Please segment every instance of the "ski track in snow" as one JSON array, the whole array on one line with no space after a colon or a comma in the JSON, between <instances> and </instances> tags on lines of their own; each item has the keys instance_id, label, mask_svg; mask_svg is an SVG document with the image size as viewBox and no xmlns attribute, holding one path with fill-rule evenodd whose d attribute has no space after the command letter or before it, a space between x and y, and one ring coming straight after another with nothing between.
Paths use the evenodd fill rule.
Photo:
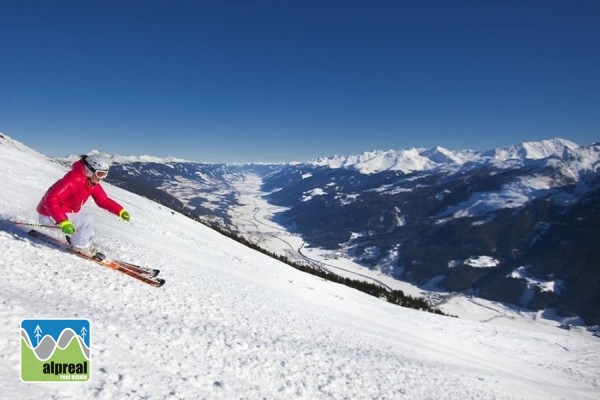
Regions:
<instances>
[{"instance_id":1,"label":"ski track in snow","mask_svg":"<svg viewBox=\"0 0 600 400\"><path fill-rule=\"evenodd\" d=\"M22 230L6 224L0 224L0 268L4 273L0 298L0 399L15 399L292 399L597 399L600 392L600 342L586 333L569 331L524 330L435 315L398 307L357 291L300 272L226 238L204 226L149 201L107 184L106 191L132 213L132 223L124 223L90 203L86 208L96 219L97 245L109 255L158 269L167 282L163 288L152 288L116 272L28 239ZM34 384L20 381L20 323L23 318L88 318L91 323L91 380L84 383ZM35 205L48 186L65 173L64 168L30 149L0 138L0 217L35 221Z\"/></svg>"}]
</instances>

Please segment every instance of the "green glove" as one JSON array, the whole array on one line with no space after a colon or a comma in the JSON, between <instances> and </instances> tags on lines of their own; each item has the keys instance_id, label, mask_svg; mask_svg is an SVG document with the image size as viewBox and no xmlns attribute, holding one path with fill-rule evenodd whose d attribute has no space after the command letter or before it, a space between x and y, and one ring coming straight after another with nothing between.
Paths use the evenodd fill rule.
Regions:
<instances>
[{"instance_id":1,"label":"green glove","mask_svg":"<svg viewBox=\"0 0 600 400\"><path fill-rule=\"evenodd\" d=\"M119 217L125 221L130 221L130 214L124 209L120 211L119 216Z\"/></svg>"},{"instance_id":2,"label":"green glove","mask_svg":"<svg viewBox=\"0 0 600 400\"><path fill-rule=\"evenodd\" d=\"M67 235L72 235L75 233L76 229L68 219L65 220L59 223L59 225L62 230L62 232L66 234Z\"/></svg>"}]
</instances>

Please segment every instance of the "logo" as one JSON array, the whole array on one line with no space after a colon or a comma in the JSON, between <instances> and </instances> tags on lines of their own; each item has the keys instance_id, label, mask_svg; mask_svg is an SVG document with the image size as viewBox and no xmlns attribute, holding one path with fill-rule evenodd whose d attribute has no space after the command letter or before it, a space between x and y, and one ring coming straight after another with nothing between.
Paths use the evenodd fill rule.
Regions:
<instances>
[{"instance_id":1,"label":"logo","mask_svg":"<svg viewBox=\"0 0 600 400\"><path fill-rule=\"evenodd\" d=\"M90 380L90 325L89 320L83 319L26 319L21 322L20 336L21 348L21 379L25 382L81 382Z\"/></svg>"}]
</instances>

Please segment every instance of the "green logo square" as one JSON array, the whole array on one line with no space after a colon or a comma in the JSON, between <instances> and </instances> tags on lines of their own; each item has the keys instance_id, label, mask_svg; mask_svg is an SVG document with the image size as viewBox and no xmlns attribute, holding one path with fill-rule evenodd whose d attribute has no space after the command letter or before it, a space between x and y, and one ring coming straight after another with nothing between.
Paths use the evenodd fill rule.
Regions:
<instances>
[{"instance_id":1,"label":"green logo square","mask_svg":"<svg viewBox=\"0 0 600 400\"><path fill-rule=\"evenodd\" d=\"M86 319L26 319L21 322L20 332L21 352L21 379L25 382L84 382L89 380L91 375L90 360L90 322Z\"/></svg>"}]
</instances>

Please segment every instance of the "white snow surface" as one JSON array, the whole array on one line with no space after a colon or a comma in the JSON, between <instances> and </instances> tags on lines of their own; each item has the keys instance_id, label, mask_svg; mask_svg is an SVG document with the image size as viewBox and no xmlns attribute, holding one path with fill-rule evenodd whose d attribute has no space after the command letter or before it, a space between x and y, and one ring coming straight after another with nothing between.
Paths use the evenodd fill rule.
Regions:
<instances>
[{"instance_id":1,"label":"white snow surface","mask_svg":"<svg viewBox=\"0 0 600 400\"><path fill-rule=\"evenodd\" d=\"M90 203L84 208L96 218L96 244L108 254L158 269L167 282L163 288L152 288L129 277L28 239L22 232L9 224L0 224L0 265L3 275L0 298L0 399L15 399L319 399L597 399L600 393L600 341L585 332L554 329L519 329L464 319L439 316L396 306L357 291L300 272L222 236L207 227L124 190L105 183L106 191L131 211L132 222L124 223ZM19 325L24 318L88 318L91 324L91 380L84 383L33 384L20 381ZM35 222L35 206L47 187L67 172L63 165L6 137L0 137L0 217Z\"/></svg>"}]
</instances>

